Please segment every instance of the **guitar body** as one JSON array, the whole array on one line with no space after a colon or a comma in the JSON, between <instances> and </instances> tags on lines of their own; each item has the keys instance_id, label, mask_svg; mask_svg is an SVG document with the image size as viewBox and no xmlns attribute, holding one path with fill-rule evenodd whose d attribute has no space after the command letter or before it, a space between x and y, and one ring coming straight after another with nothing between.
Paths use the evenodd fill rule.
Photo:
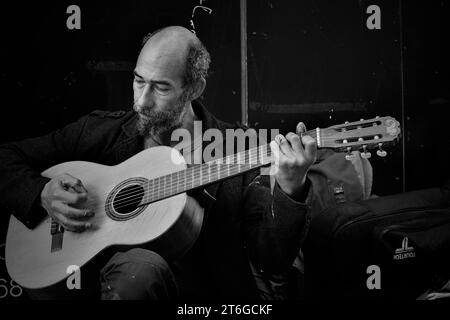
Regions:
<instances>
[{"instance_id":1,"label":"guitar body","mask_svg":"<svg viewBox=\"0 0 450 320\"><path fill-rule=\"evenodd\" d=\"M181 155L173 149L166 147L155 147L144 151L116 166L107 166L86 162L69 162L52 167L41 174L50 178L67 173L81 180L88 192L88 201L84 207L94 208L95 216L89 220L94 227L82 233L63 232L57 235L51 234L52 220L49 216L32 231L11 215L6 244L6 265L11 278L24 288L39 289L53 285L67 278L69 266L82 267L104 249L114 246L121 248L146 247L156 251L165 258L169 260L182 255L192 246L199 235L203 219L203 210L195 200L183 193L155 202L141 206L136 206L136 196L133 203L121 206L126 199L123 192L128 190L128 194L142 196L141 188L148 180L186 169L186 165ZM52 241L56 242L59 246L53 247Z\"/></svg>"}]
</instances>

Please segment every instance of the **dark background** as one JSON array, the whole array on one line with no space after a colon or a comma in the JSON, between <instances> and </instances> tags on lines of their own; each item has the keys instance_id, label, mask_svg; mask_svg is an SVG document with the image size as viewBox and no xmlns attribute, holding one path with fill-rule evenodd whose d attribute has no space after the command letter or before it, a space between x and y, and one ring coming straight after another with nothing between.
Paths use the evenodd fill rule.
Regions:
<instances>
[{"instance_id":1,"label":"dark background","mask_svg":"<svg viewBox=\"0 0 450 320\"><path fill-rule=\"evenodd\" d=\"M343 122L389 115L402 122L402 140L389 150L389 156L383 160L373 155L371 160L374 170L374 194L383 195L441 185L449 177L448 160L450 153L450 138L446 116L449 109L449 32L447 26L450 9L449 1L374 1L356 0L334 1L317 0L285 1L249 1L248 6L249 125L258 128L279 128L283 133L293 129L297 121L305 121L309 128L324 127ZM0 130L0 143L41 135L60 127L95 109L126 110L132 107L132 72L140 47L140 40L149 32L168 25L182 25L189 28L192 10L200 1L128 1L117 3L102 1L43 1L24 4L17 1L2 4L0 67L2 110ZM210 51L213 61L204 99L205 104L217 117L230 122L241 121L240 92L240 46L239 1L221 1L207 0L202 3L213 10L212 14L197 9L194 19L197 34ZM71 3L81 6L81 30L68 30L66 26L66 9ZM367 7L373 3L381 7L381 30L367 30ZM8 213L4 212L1 219L2 229L6 229ZM288 113L282 108L290 105Z\"/></svg>"}]
</instances>

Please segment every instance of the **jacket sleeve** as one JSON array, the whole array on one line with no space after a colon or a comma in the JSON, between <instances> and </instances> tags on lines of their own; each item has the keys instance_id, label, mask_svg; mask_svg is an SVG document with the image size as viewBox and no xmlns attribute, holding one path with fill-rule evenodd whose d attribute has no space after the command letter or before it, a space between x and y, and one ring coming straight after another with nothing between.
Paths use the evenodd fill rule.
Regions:
<instances>
[{"instance_id":1,"label":"jacket sleeve","mask_svg":"<svg viewBox=\"0 0 450 320\"><path fill-rule=\"evenodd\" d=\"M311 218L310 213L310 206L312 191L312 185L307 177L307 182L304 202L297 202L284 193L276 182L271 188L270 176L264 175L259 175L249 184L245 191L244 198L245 222L245 238L248 253L253 265L259 270L272 273L280 273L284 271L292 264L304 238L306 235Z\"/></svg>"},{"instance_id":2,"label":"jacket sleeve","mask_svg":"<svg viewBox=\"0 0 450 320\"><path fill-rule=\"evenodd\" d=\"M44 136L11 143L4 144L0 146L0 203L6 209L8 213L12 214L29 228L34 228L42 219L46 214L45 210L39 206L40 194L44 186L50 179L43 177L40 173L46 169L58 163L74 159L76 154L79 137L87 120L87 116L61 129Z\"/></svg>"},{"instance_id":3,"label":"jacket sleeve","mask_svg":"<svg viewBox=\"0 0 450 320\"><path fill-rule=\"evenodd\" d=\"M365 160L365 162L358 166L354 163L345 159L345 155L336 153L330 150L319 150L318 160L310 169L307 176L307 186L308 192L304 202L297 202L289 197L275 184L272 193L269 176L259 176L250 182L245 192L245 234L247 250L252 263L256 268L273 274L282 273L293 263L297 254L301 248L308 232L311 220L318 213L328 207L343 201L353 201L365 199L370 196L372 169L370 163L365 159L361 159L359 153L355 154L360 161Z\"/></svg>"}]
</instances>

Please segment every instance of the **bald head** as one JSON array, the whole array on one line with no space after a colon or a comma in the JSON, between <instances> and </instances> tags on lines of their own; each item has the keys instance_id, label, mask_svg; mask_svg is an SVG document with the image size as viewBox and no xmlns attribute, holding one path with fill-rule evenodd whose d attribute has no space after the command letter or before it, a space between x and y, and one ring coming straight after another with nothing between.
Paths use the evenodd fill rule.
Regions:
<instances>
[{"instance_id":1,"label":"bald head","mask_svg":"<svg viewBox=\"0 0 450 320\"><path fill-rule=\"evenodd\" d=\"M191 32L187 29L183 27L175 26L171 26L159 30L151 34L144 38L143 50L148 46L152 46L166 50L172 51L176 51L181 54L187 54L188 48L191 46L200 44L200 40Z\"/></svg>"},{"instance_id":2,"label":"bald head","mask_svg":"<svg viewBox=\"0 0 450 320\"><path fill-rule=\"evenodd\" d=\"M179 26L171 26L159 30L146 36L143 41L143 46L139 56L138 61L154 62L158 59L164 60L180 72L184 86L193 86L199 80L206 80L209 68L210 60L210 55L197 36L187 29Z\"/></svg>"}]
</instances>

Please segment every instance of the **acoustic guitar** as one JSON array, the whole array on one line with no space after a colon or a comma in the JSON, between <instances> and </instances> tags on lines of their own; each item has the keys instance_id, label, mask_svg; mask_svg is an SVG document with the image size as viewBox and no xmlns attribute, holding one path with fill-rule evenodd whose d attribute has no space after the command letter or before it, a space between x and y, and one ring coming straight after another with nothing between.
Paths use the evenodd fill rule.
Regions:
<instances>
[{"instance_id":1,"label":"acoustic guitar","mask_svg":"<svg viewBox=\"0 0 450 320\"><path fill-rule=\"evenodd\" d=\"M116 166L107 166L94 163L78 161L63 163L50 168L41 174L46 177L52 178L64 173L68 173L80 179L88 191L87 207L94 208L95 216L90 220L94 227L82 233L68 232L49 217L45 219L32 231L11 215L6 244L6 265L11 278L24 288L35 289L44 288L65 280L69 275L68 268L72 266L82 267L105 249L114 246L121 248L146 247L154 250L169 260L184 254L195 242L202 226L203 210L195 200L187 195L187 191L211 184L271 164L272 159L270 145L262 145L224 158L188 167L183 158L176 150L168 147L156 147L145 150ZM394 143L399 138L400 130L399 124L393 117L378 117L372 119L342 124L323 129L318 128L304 133L315 138L319 148L330 148L342 152L347 152L347 159L353 156L352 151L361 150L361 157L370 158L370 149L376 149L379 156L386 157L386 152L383 148Z\"/></svg>"}]
</instances>

